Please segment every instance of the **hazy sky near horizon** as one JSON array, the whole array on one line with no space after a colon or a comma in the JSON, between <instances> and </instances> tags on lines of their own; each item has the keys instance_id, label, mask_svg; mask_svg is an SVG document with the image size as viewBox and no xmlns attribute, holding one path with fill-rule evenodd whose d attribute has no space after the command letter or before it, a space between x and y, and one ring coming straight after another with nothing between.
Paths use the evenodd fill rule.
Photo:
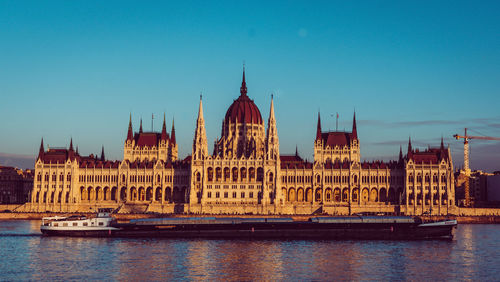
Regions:
<instances>
[{"instance_id":1,"label":"hazy sky near horizon","mask_svg":"<svg viewBox=\"0 0 500 282\"><path fill-rule=\"evenodd\" d=\"M203 93L204 113L210 152L214 139L219 135L226 110L239 93L243 60L246 65L248 95L254 100L266 122L269 114L270 96L273 92L281 154L294 153L296 145L302 157L311 159L318 111L321 111L323 130L335 129L335 113L339 113L339 130L351 130L353 112L356 111L362 159L396 159L401 144L405 152L409 135L415 147L439 146L441 136L451 148L456 166L462 166L464 145L451 137L468 126L470 134L500 137L500 1L156 1L0 1L0 156L13 155L31 157L37 153L41 137L50 147L68 146L71 136L82 154L99 153L104 145L107 158L120 159L131 112L135 131L142 116L145 130L151 130L151 114L155 115L154 130L159 130L165 112L169 131L174 117L180 158L190 155L200 93ZM500 170L500 141L475 141L471 142L471 165L473 169Z\"/></svg>"}]
</instances>

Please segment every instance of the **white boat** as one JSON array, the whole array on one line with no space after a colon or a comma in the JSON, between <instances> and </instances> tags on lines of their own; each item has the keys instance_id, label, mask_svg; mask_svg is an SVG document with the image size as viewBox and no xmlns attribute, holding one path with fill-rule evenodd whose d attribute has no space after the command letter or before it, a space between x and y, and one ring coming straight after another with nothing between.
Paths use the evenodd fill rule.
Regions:
<instances>
[{"instance_id":1,"label":"white boat","mask_svg":"<svg viewBox=\"0 0 500 282\"><path fill-rule=\"evenodd\" d=\"M99 209L97 215L93 217L87 217L83 215L59 216L47 217L42 218L41 231L43 235L58 236L97 236L101 237L106 236L112 236L113 234L118 228L110 226L116 221L111 215L113 209Z\"/></svg>"}]
</instances>

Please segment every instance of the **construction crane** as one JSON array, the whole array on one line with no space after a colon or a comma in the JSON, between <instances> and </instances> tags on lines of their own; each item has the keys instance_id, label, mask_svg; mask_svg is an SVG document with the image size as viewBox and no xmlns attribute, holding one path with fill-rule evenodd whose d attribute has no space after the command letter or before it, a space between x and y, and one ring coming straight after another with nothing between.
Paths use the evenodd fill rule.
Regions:
<instances>
[{"instance_id":1,"label":"construction crane","mask_svg":"<svg viewBox=\"0 0 500 282\"><path fill-rule=\"evenodd\" d=\"M463 170L465 174L466 179L465 184L465 206L468 207L470 206L470 186L469 179L471 172L469 165L469 141L470 139L493 140L500 140L500 138L495 137L483 136L475 136L467 135L467 128L465 128L465 132L464 136L463 136L456 134L452 136L458 140L462 138L463 140L464 138L464 165Z\"/></svg>"}]
</instances>

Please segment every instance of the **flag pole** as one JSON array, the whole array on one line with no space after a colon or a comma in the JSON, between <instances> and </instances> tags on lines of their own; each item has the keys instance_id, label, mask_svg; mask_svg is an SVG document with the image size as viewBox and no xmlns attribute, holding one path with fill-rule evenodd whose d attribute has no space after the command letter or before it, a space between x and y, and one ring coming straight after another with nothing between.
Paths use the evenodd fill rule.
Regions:
<instances>
[{"instance_id":1,"label":"flag pole","mask_svg":"<svg viewBox=\"0 0 500 282\"><path fill-rule=\"evenodd\" d=\"M338 131L338 121L339 115L337 111L336 116L336 131Z\"/></svg>"}]
</instances>

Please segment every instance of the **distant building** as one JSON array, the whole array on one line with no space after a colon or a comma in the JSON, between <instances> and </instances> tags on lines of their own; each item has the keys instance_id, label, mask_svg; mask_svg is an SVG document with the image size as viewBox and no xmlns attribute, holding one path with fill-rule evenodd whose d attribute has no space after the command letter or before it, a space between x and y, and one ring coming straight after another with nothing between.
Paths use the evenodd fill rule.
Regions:
<instances>
[{"instance_id":1,"label":"distant building","mask_svg":"<svg viewBox=\"0 0 500 282\"><path fill-rule=\"evenodd\" d=\"M492 202L490 192L490 182L494 183L494 181L489 179L494 176L492 173L487 173L480 170L475 170L470 173L469 179L470 199L472 207L488 207L492 206ZM455 185L456 189L456 198L458 206L464 206L465 202L465 182L467 178L463 170L455 172L455 177L456 181Z\"/></svg>"},{"instance_id":2,"label":"distant building","mask_svg":"<svg viewBox=\"0 0 500 282\"><path fill-rule=\"evenodd\" d=\"M51 148L45 151L42 140L39 155L35 164L35 181L31 199L31 209L35 211L62 211L87 210L103 205L123 208L128 211L179 212L214 214L353 214L358 212L420 214L424 213L447 214L455 207L455 190L452 160L449 148L445 148L442 141L439 147L422 150L414 149L409 141L406 155L400 150L398 160L387 162L362 162L355 115L351 132L322 131L319 113L315 139L313 135L314 157L312 162L302 159L297 152L293 155L280 154L279 140L273 99L271 97L267 126L258 107L247 94L244 70L239 97L232 102L227 111L221 127L221 137L215 140L213 152L209 154L201 96L196 122L191 155L182 160L178 160L174 125L169 135L166 130L165 119L161 133L153 132L143 132L142 121L138 132L134 134L130 117L127 135L124 145L124 156L122 161L110 161L105 159L103 150L100 158L93 156L80 156L71 143L69 149Z\"/></svg>"},{"instance_id":3,"label":"distant building","mask_svg":"<svg viewBox=\"0 0 500 282\"><path fill-rule=\"evenodd\" d=\"M0 204L22 204L30 201L29 195L33 187L33 171L28 169L23 171L23 170L17 168L4 166L0 166Z\"/></svg>"},{"instance_id":4,"label":"distant building","mask_svg":"<svg viewBox=\"0 0 500 282\"><path fill-rule=\"evenodd\" d=\"M487 176L487 199L489 202L493 202L498 204L500 207L500 174L497 174L493 175Z\"/></svg>"}]
</instances>

